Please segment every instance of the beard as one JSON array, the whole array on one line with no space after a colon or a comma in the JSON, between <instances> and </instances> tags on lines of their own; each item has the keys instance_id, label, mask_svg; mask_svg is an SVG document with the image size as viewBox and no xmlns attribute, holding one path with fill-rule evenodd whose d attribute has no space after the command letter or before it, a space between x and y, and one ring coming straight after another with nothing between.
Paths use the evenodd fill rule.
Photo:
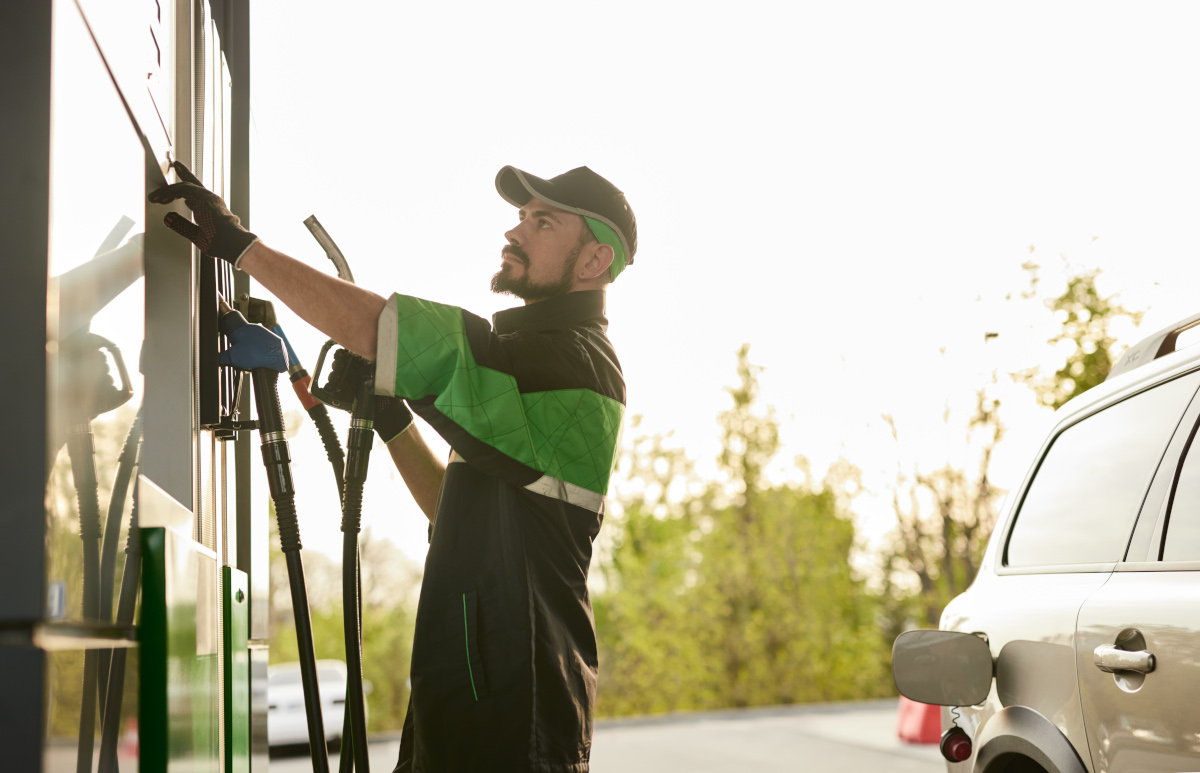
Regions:
<instances>
[{"instance_id":1,"label":"beard","mask_svg":"<svg viewBox=\"0 0 1200 773\"><path fill-rule=\"evenodd\" d=\"M491 278L490 287L494 293L511 295L527 302L535 302L565 294L571 291L575 262L582 252L583 244L577 247L565 258L560 276L555 280L544 283L537 283L529 280L529 260L520 248L510 245L503 248L502 253L513 255L522 261L526 271L519 277L512 276L512 265L507 263Z\"/></svg>"}]
</instances>

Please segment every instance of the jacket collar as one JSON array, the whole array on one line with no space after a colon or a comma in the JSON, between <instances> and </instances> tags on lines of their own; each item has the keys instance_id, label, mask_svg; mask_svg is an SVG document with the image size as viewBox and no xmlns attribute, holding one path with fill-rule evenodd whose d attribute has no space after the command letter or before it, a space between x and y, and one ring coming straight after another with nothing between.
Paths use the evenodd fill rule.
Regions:
<instances>
[{"instance_id":1,"label":"jacket collar","mask_svg":"<svg viewBox=\"0 0 1200 773\"><path fill-rule=\"evenodd\" d=\"M527 329L540 330L558 328L588 323L598 324L603 331L607 329L607 321L605 317L605 290L589 290L572 292L542 301L501 311L493 315L495 333L505 334Z\"/></svg>"}]
</instances>

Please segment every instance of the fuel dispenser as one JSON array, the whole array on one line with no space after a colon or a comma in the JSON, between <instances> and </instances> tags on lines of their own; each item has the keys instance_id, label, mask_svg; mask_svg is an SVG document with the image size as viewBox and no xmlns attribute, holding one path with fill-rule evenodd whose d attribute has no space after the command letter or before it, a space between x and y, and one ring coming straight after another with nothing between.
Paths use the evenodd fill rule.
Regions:
<instances>
[{"instance_id":1,"label":"fuel dispenser","mask_svg":"<svg viewBox=\"0 0 1200 773\"><path fill-rule=\"evenodd\" d=\"M176 0L132 8L83 0L13 0L0 5L0 30L20 32L4 36L3 61L18 64L24 77L0 82L0 101L24 120L0 126L7 167L0 189L5 202L6 259L0 262L0 320L23 377L0 380L5 404L13 406L0 467L7 530L0 551L0 647L0 716L6 741L5 769L28 771L215 770L232 773L263 769L266 763L267 569L267 489L274 495L290 573L303 574L276 383L284 371L322 438L343 503L345 620L350 671L342 769L368 770L361 660L361 603L357 560L363 486L373 439L371 369L345 352L332 352L330 380L316 385L295 356L269 308L251 298L248 278L194 251L146 211L146 193L163 182L173 160L185 160L249 222L249 8L229 0ZM344 452L325 406L314 395L353 412ZM353 280L344 258L313 217L308 225L344 279ZM302 581L291 588L300 639L307 609ZM256 472L250 431L258 431L268 475ZM314 770L327 770L323 743L312 744ZM322 739L319 710L310 714L310 732ZM100 251L79 241L105 235Z\"/></svg>"}]
</instances>

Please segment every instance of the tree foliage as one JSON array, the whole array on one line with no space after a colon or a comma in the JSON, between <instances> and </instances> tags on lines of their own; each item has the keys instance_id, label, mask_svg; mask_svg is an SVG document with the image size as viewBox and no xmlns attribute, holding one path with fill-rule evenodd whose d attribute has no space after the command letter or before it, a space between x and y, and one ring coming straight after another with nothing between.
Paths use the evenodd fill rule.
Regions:
<instances>
[{"instance_id":1,"label":"tree foliage","mask_svg":"<svg viewBox=\"0 0 1200 773\"><path fill-rule=\"evenodd\" d=\"M1130 318L1136 325L1141 320L1142 312L1128 310L1118 302L1116 295L1103 296L1096 287L1096 281L1101 273L1100 269L1077 271L1068 278L1066 288L1061 295L1045 299L1045 305L1062 320L1062 329L1047 341L1050 345L1067 349L1065 363L1052 374L1042 374L1037 368L1015 374L1033 389L1042 403L1054 409L1104 381L1117 359L1117 342L1111 331L1111 323L1121 317ZM1035 295L1038 282L1038 265L1027 262L1024 267L1030 276L1030 295Z\"/></svg>"},{"instance_id":2,"label":"tree foliage","mask_svg":"<svg viewBox=\"0 0 1200 773\"><path fill-rule=\"evenodd\" d=\"M363 584L363 678L372 685L367 697L369 731L375 732L400 730L407 708L410 685L408 681L415 616L414 592L419 582L419 572L390 541L371 538L369 528L360 538L360 560ZM340 565L317 551L305 551L304 556L316 658L345 659ZM272 663L293 662L299 660L285 560L279 548L275 520L272 516L270 635L270 659Z\"/></svg>"},{"instance_id":3,"label":"tree foliage","mask_svg":"<svg viewBox=\"0 0 1200 773\"><path fill-rule=\"evenodd\" d=\"M978 448L977 465L972 472L947 464L930 472L897 470L897 481L892 491L892 504L898 522L889 548L883 554L885 586L885 634L890 642L915 620L924 627L937 627L943 607L955 596L964 591L974 579L996 519L1001 492L992 485L989 470L993 456L1006 431L999 415L1000 403L983 388L977 392L975 409L967 423L965 443ZM901 439L891 416L884 416L898 444ZM903 582L906 574L916 583ZM948 411L945 422L953 420Z\"/></svg>"},{"instance_id":4,"label":"tree foliage","mask_svg":"<svg viewBox=\"0 0 1200 773\"><path fill-rule=\"evenodd\" d=\"M608 716L872 697L888 692L873 601L850 569L849 557L856 533L829 480L817 488L793 483L772 485L763 473L779 449L779 427L772 411L759 404L757 374L744 345L738 354L738 384L729 389L734 405L719 416L723 442L718 464L728 485L698 484L682 452L665 448L663 437L640 438L625 455L620 466L630 490L620 497L621 516L608 527L616 532L612 560L603 568L607 589L595 601L601 652L600 711Z\"/></svg>"}]
</instances>

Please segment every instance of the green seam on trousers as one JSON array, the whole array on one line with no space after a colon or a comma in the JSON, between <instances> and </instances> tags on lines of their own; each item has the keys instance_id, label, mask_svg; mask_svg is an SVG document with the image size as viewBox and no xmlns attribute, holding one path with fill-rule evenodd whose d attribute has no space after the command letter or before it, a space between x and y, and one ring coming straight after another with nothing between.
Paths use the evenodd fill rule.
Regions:
<instances>
[{"instance_id":1,"label":"green seam on trousers","mask_svg":"<svg viewBox=\"0 0 1200 773\"><path fill-rule=\"evenodd\" d=\"M476 702L479 701L473 678L473 674L470 663L469 640L469 634L465 594L463 594L464 628L464 632L466 647L468 671L474 696Z\"/></svg>"}]
</instances>

